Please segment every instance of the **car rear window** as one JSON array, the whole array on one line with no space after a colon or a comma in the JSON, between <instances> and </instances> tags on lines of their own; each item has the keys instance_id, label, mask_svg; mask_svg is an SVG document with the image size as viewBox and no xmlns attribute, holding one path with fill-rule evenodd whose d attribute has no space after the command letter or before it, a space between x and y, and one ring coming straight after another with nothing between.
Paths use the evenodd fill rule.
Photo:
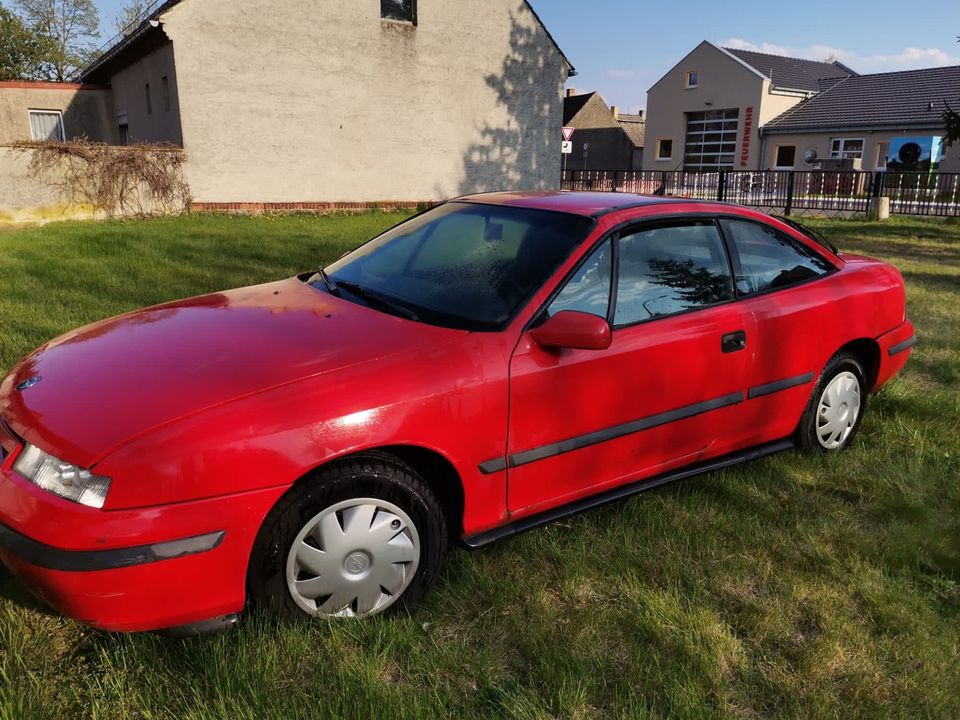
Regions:
<instances>
[{"instance_id":1,"label":"car rear window","mask_svg":"<svg viewBox=\"0 0 960 720\"><path fill-rule=\"evenodd\" d=\"M833 270L833 266L824 258L798 241L767 225L749 221L732 220L724 219L722 223L725 231L731 238L736 249L740 267L736 281L738 292L742 295L750 295L778 289L821 276Z\"/></svg>"}]
</instances>

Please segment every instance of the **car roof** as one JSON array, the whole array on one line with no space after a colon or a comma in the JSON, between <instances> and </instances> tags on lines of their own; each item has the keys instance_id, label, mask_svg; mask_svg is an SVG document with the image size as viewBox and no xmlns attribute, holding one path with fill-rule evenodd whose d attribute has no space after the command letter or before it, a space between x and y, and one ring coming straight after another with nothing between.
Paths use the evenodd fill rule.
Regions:
<instances>
[{"instance_id":1,"label":"car roof","mask_svg":"<svg viewBox=\"0 0 960 720\"><path fill-rule=\"evenodd\" d=\"M562 212L590 217L596 217L617 210L629 208L669 204L702 204L703 201L683 198L639 195L630 193L608 192L534 191L513 191L511 192L496 192L467 195L455 199L455 201L511 206Z\"/></svg>"}]
</instances>

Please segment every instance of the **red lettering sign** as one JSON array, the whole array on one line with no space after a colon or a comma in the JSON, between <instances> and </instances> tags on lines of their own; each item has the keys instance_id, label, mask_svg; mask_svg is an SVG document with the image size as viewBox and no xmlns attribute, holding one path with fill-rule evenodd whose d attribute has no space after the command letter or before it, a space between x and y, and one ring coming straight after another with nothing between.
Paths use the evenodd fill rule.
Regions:
<instances>
[{"instance_id":1,"label":"red lettering sign","mask_svg":"<svg viewBox=\"0 0 960 720\"><path fill-rule=\"evenodd\" d=\"M740 166L745 168L748 164L750 144L752 134L753 116L753 106L745 108L744 118L743 133L741 147Z\"/></svg>"}]
</instances>

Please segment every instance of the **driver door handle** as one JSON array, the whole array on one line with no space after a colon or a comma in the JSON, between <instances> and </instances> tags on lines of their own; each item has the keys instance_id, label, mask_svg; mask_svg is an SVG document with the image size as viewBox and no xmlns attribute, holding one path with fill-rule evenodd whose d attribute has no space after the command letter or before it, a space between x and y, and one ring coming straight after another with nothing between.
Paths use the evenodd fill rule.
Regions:
<instances>
[{"instance_id":1,"label":"driver door handle","mask_svg":"<svg viewBox=\"0 0 960 720\"><path fill-rule=\"evenodd\" d=\"M745 349L747 343L746 334L744 330L740 330L723 335L721 341L721 348L723 353L727 353L736 352Z\"/></svg>"}]
</instances>

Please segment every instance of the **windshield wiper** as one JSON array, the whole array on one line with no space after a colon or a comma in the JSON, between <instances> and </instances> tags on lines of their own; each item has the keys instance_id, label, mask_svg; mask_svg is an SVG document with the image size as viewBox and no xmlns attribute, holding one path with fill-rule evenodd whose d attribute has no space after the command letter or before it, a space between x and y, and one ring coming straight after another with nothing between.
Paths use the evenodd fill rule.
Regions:
<instances>
[{"instance_id":1,"label":"windshield wiper","mask_svg":"<svg viewBox=\"0 0 960 720\"><path fill-rule=\"evenodd\" d=\"M379 294L350 281L340 280L335 282L335 287L345 289L352 294L372 304L379 306L380 308L414 321L420 323L420 319L416 312L405 306Z\"/></svg>"},{"instance_id":2,"label":"windshield wiper","mask_svg":"<svg viewBox=\"0 0 960 720\"><path fill-rule=\"evenodd\" d=\"M327 290L333 295L340 297L340 293L337 287L330 279L322 267L318 269L315 277L319 277L324 284ZM315 278L311 278L312 281Z\"/></svg>"}]
</instances>

